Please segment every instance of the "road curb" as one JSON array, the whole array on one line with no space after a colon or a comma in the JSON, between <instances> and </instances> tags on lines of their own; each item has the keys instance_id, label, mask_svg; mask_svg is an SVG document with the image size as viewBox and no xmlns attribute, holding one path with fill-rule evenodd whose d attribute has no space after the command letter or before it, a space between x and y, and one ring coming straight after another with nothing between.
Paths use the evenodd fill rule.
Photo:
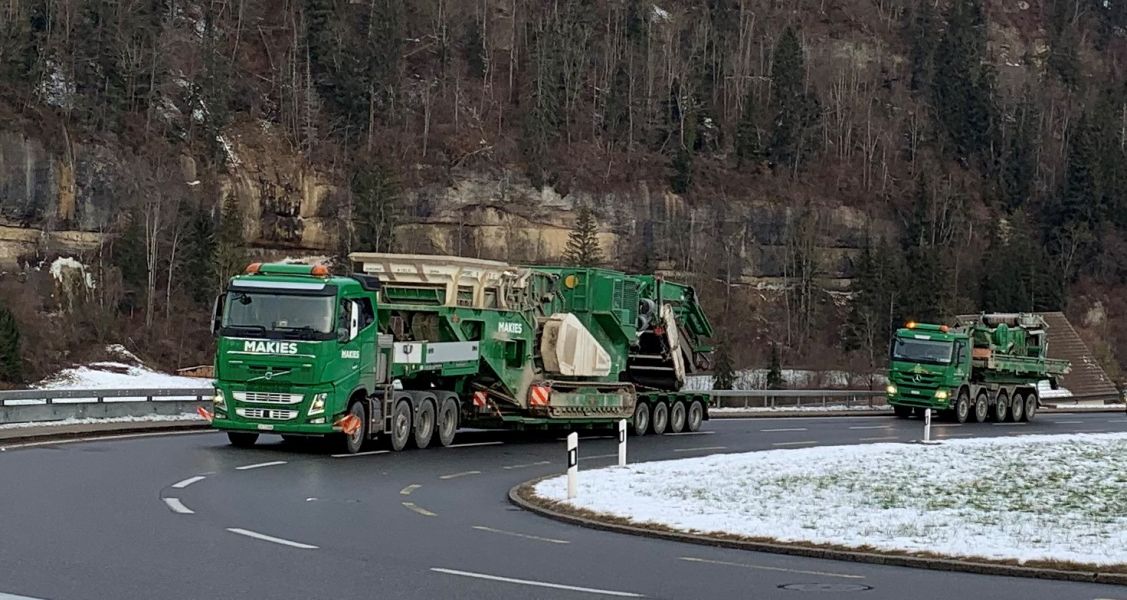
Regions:
<instances>
[{"instance_id":1,"label":"road curb","mask_svg":"<svg viewBox=\"0 0 1127 600\"><path fill-rule=\"evenodd\" d=\"M798 417L821 418L838 416L842 417L877 416L893 416L894 412L890 409L874 409L870 410L828 410L822 411L816 410L788 411L782 410L769 412L763 411L757 411L714 413L710 411L709 420L718 420L736 418L794 418ZM1093 408L1081 407L1064 407L1050 408L1042 407L1037 414L1090 414L1124 413L1124 407L1114 405L1106 407Z\"/></svg>"},{"instance_id":2,"label":"road curb","mask_svg":"<svg viewBox=\"0 0 1127 600\"><path fill-rule=\"evenodd\" d=\"M81 440L86 439L95 440L99 438L144 433L177 433L185 431L205 431L211 427L208 423L185 422L183 423L163 423L158 426L150 425L146 427L136 423L123 423L121 427L94 429L58 431L44 431L45 428L29 432L25 435L12 435L8 437L0 437L0 447L14 447L27 444L67 440Z\"/></svg>"},{"instance_id":3,"label":"road curb","mask_svg":"<svg viewBox=\"0 0 1127 600\"><path fill-rule=\"evenodd\" d=\"M1081 570L1056 569L1020 566L996 562L927 557L881 552L850 550L806 544L793 544L733 539L680 532L663 528L654 529L602 520L557 510L533 494L533 488L538 482L560 475L552 474L519 484L509 489L508 500L515 506L554 520L593 529L658 539L740 550L833 560L944 571L954 571L995 576L1007 576L1104 584L1127 585L1127 573L1105 573Z\"/></svg>"}]
</instances>

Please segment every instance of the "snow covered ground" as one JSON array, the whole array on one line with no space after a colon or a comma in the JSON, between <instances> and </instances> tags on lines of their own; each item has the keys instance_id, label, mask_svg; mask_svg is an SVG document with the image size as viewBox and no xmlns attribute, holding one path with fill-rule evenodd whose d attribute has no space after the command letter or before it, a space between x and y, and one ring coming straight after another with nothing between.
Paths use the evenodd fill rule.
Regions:
<instances>
[{"instance_id":1,"label":"snow covered ground","mask_svg":"<svg viewBox=\"0 0 1127 600\"><path fill-rule=\"evenodd\" d=\"M117 357L121 361L96 362L91 364L63 370L54 376L33 386L37 389L92 389L92 390L145 388L158 389L204 388L211 385L211 380L199 378L182 377L158 372L145 367L138 358L120 345L111 345L106 348L108 353Z\"/></svg>"},{"instance_id":2,"label":"snow covered ground","mask_svg":"<svg viewBox=\"0 0 1127 600\"><path fill-rule=\"evenodd\" d=\"M104 423L132 423L153 422L204 421L197 413L184 413L179 415L150 415L135 417L89 418L78 419L74 418L52 421L39 421L16 423L0 424L0 430L50 426L78 425Z\"/></svg>"},{"instance_id":3,"label":"snow covered ground","mask_svg":"<svg viewBox=\"0 0 1127 600\"><path fill-rule=\"evenodd\" d=\"M1127 513L1123 509L1127 491L1127 432L953 440L934 446L890 444L809 448L710 456L580 472L578 498L567 502L565 477L550 478L536 485L537 495L581 508L690 532L724 532L747 537L881 549L1025 561L1049 560L1104 565L1127 565Z\"/></svg>"}]
</instances>

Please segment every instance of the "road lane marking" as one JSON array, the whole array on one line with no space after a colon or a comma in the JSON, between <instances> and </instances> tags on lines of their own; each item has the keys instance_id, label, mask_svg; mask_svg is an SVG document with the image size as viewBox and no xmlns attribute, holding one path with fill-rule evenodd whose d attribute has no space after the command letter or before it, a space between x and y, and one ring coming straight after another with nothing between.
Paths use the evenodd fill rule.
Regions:
<instances>
[{"instance_id":1,"label":"road lane marking","mask_svg":"<svg viewBox=\"0 0 1127 600\"><path fill-rule=\"evenodd\" d=\"M30 597L4 593L0 591L0 600L42 600L40 599Z\"/></svg>"},{"instance_id":2,"label":"road lane marking","mask_svg":"<svg viewBox=\"0 0 1127 600\"><path fill-rule=\"evenodd\" d=\"M178 498L163 498L164 503L174 512L181 514L194 514L194 512L183 504Z\"/></svg>"},{"instance_id":3,"label":"road lane marking","mask_svg":"<svg viewBox=\"0 0 1127 600\"><path fill-rule=\"evenodd\" d=\"M870 441L891 440L895 440L899 439L899 436L883 436L881 437L868 437L860 438L860 441Z\"/></svg>"},{"instance_id":4,"label":"road lane marking","mask_svg":"<svg viewBox=\"0 0 1127 600\"><path fill-rule=\"evenodd\" d=\"M23 443L0 446L0 451L5 451L11 449L16 449L59 445L86 442L106 441L163 436L182 435L218 434L218 430L190 430L188 431L171 431L115 435L99 436L95 435L75 438Z\"/></svg>"},{"instance_id":5,"label":"road lane marking","mask_svg":"<svg viewBox=\"0 0 1127 600\"><path fill-rule=\"evenodd\" d=\"M447 447L449 448L460 448L471 447L484 446L501 445L505 443L501 441L494 441L492 442L482 442L476 443L456 444Z\"/></svg>"},{"instance_id":6,"label":"road lane marking","mask_svg":"<svg viewBox=\"0 0 1127 600\"><path fill-rule=\"evenodd\" d=\"M1084 424L1087 422L1085 421L1048 421L1055 424Z\"/></svg>"},{"instance_id":7,"label":"road lane marking","mask_svg":"<svg viewBox=\"0 0 1127 600\"><path fill-rule=\"evenodd\" d=\"M854 430L860 430L881 429L887 429L892 427L888 425L882 425L880 426L852 426L847 429Z\"/></svg>"},{"instance_id":8,"label":"road lane marking","mask_svg":"<svg viewBox=\"0 0 1127 600\"><path fill-rule=\"evenodd\" d=\"M476 525L472 529L517 537L531 540L557 544L569 544L569 541L543 537L515 532L506 531L484 526Z\"/></svg>"},{"instance_id":9,"label":"road lane marking","mask_svg":"<svg viewBox=\"0 0 1127 600\"><path fill-rule=\"evenodd\" d=\"M610 458L618 458L617 452L612 454L608 454L589 456L584 456L580 455L579 458L585 460L601 459Z\"/></svg>"},{"instance_id":10,"label":"road lane marking","mask_svg":"<svg viewBox=\"0 0 1127 600\"><path fill-rule=\"evenodd\" d=\"M201 476L194 476L178 482L170 486L176 489L182 489L187 487L197 482L205 479L207 477Z\"/></svg>"},{"instance_id":11,"label":"road lane marking","mask_svg":"<svg viewBox=\"0 0 1127 600\"><path fill-rule=\"evenodd\" d=\"M236 467L236 470L248 470L267 467L287 464L287 461L272 461L270 462L260 463Z\"/></svg>"},{"instance_id":12,"label":"road lane marking","mask_svg":"<svg viewBox=\"0 0 1127 600\"><path fill-rule=\"evenodd\" d=\"M968 433L945 433L943 437L974 437L976 434Z\"/></svg>"},{"instance_id":13,"label":"road lane marking","mask_svg":"<svg viewBox=\"0 0 1127 600\"><path fill-rule=\"evenodd\" d=\"M851 579L864 579L865 577L861 575L857 575L816 571L800 570L778 567L721 561L691 557L679 557L679 559L684 561L738 567L751 569L784 572L798 574L822 576L835 577Z\"/></svg>"},{"instance_id":14,"label":"road lane marking","mask_svg":"<svg viewBox=\"0 0 1127 600\"><path fill-rule=\"evenodd\" d=\"M992 423L993 426L1024 426L1029 424L1026 422L1018 422L1016 423Z\"/></svg>"},{"instance_id":15,"label":"road lane marking","mask_svg":"<svg viewBox=\"0 0 1127 600\"><path fill-rule=\"evenodd\" d=\"M820 442L816 441L794 441L792 442L780 442L771 444L774 446L784 446L805 445L816 444Z\"/></svg>"},{"instance_id":16,"label":"road lane marking","mask_svg":"<svg viewBox=\"0 0 1127 600\"><path fill-rule=\"evenodd\" d=\"M419 506L412 502L400 502L406 508L421 515L426 516L433 517L437 516L436 514Z\"/></svg>"},{"instance_id":17,"label":"road lane marking","mask_svg":"<svg viewBox=\"0 0 1127 600\"><path fill-rule=\"evenodd\" d=\"M226 528L229 532L260 540L301 549L318 549L318 546L311 545L275 537L239 528Z\"/></svg>"},{"instance_id":18,"label":"road lane marking","mask_svg":"<svg viewBox=\"0 0 1127 600\"><path fill-rule=\"evenodd\" d=\"M544 465L551 464L551 461L544 460L532 463L505 466L501 467L506 470L510 470L524 468L534 466L539 466Z\"/></svg>"},{"instance_id":19,"label":"road lane marking","mask_svg":"<svg viewBox=\"0 0 1127 600\"><path fill-rule=\"evenodd\" d=\"M596 436L584 437L582 436L578 439L583 440L596 440L617 439L616 436ZM556 438L556 441L565 441L567 440L566 436L561 438Z\"/></svg>"},{"instance_id":20,"label":"road lane marking","mask_svg":"<svg viewBox=\"0 0 1127 600\"><path fill-rule=\"evenodd\" d=\"M400 490L400 494L406 496L410 495L414 491L420 488L422 486L418 484L411 484Z\"/></svg>"},{"instance_id":21,"label":"road lane marking","mask_svg":"<svg viewBox=\"0 0 1127 600\"><path fill-rule=\"evenodd\" d=\"M673 452L694 452L701 451L720 450L724 450L728 448L725 446L712 446L710 447L703 447L687 448L673 449Z\"/></svg>"},{"instance_id":22,"label":"road lane marking","mask_svg":"<svg viewBox=\"0 0 1127 600\"><path fill-rule=\"evenodd\" d=\"M761 429L760 432L797 432L808 431L808 428L776 428L772 429Z\"/></svg>"},{"instance_id":23,"label":"road lane marking","mask_svg":"<svg viewBox=\"0 0 1127 600\"><path fill-rule=\"evenodd\" d=\"M962 424L954 423L956 424L933 424L932 427L935 428L944 428L961 427L964 425Z\"/></svg>"},{"instance_id":24,"label":"road lane marking","mask_svg":"<svg viewBox=\"0 0 1127 600\"><path fill-rule=\"evenodd\" d=\"M670 436L684 436L707 435L711 435L717 433L713 431L698 431L696 432L667 433L663 435Z\"/></svg>"},{"instance_id":25,"label":"road lane marking","mask_svg":"<svg viewBox=\"0 0 1127 600\"><path fill-rule=\"evenodd\" d=\"M432 572L471 578L536 587L564 590L617 597L644 598L644 595L634 593L582 587L512 578L441 568L430 568Z\"/></svg>"},{"instance_id":26,"label":"road lane marking","mask_svg":"<svg viewBox=\"0 0 1127 600\"><path fill-rule=\"evenodd\" d=\"M391 452L388 450L378 450L374 451L360 452L353 454L332 454L331 457L336 458L350 458L355 457L376 455L385 454Z\"/></svg>"},{"instance_id":27,"label":"road lane marking","mask_svg":"<svg viewBox=\"0 0 1127 600\"><path fill-rule=\"evenodd\" d=\"M451 474L439 476L439 480L448 480L466 476L481 474L481 471L471 470L472 471L467 471Z\"/></svg>"}]
</instances>

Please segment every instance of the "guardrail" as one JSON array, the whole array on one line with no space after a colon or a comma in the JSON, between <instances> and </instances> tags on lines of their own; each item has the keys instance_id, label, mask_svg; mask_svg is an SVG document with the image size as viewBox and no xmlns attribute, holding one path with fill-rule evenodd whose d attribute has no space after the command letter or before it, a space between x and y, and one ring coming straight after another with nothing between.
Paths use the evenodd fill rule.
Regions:
<instances>
[{"instance_id":1,"label":"guardrail","mask_svg":"<svg viewBox=\"0 0 1127 600\"><path fill-rule=\"evenodd\" d=\"M0 391L0 424L14 423L58 421L68 419L142 417L155 415L172 416L195 412L196 408L208 404L215 390L211 386L188 389L111 389L89 390L34 390Z\"/></svg>"},{"instance_id":2,"label":"guardrail","mask_svg":"<svg viewBox=\"0 0 1127 600\"><path fill-rule=\"evenodd\" d=\"M710 396L710 408L737 408L750 409L793 408L797 409L818 407L827 408L880 408L886 406L884 390L763 390L711 390L701 392Z\"/></svg>"}]
</instances>

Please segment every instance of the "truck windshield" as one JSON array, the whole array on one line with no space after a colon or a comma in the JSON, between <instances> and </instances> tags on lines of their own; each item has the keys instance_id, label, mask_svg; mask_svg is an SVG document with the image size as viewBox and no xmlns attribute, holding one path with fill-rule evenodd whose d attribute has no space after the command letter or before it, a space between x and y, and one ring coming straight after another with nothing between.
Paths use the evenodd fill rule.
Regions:
<instances>
[{"instance_id":1,"label":"truck windshield","mask_svg":"<svg viewBox=\"0 0 1127 600\"><path fill-rule=\"evenodd\" d=\"M921 340L917 339L896 338L893 347L893 360L922 363L943 364L950 364L952 357L953 343L948 341Z\"/></svg>"},{"instance_id":2,"label":"truck windshield","mask_svg":"<svg viewBox=\"0 0 1127 600\"><path fill-rule=\"evenodd\" d=\"M299 334L311 334L324 335L333 333L334 298L330 296L304 296L270 293L240 292L228 293L223 319L223 328L247 329L262 333L293 332Z\"/></svg>"}]
</instances>

